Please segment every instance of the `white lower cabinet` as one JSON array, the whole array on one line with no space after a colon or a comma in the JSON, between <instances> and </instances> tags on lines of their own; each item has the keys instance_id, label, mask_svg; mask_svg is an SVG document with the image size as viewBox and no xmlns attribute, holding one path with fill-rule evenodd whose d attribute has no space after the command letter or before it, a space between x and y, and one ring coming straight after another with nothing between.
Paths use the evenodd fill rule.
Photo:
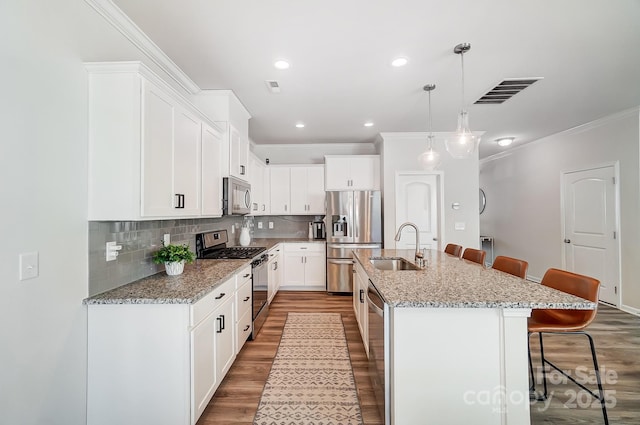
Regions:
<instances>
[{"instance_id":1,"label":"white lower cabinet","mask_svg":"<svg viewBox=\"0 0 640 425\"><path fill-rule=\"evenodd\" d=\"M353 294L353 304L354 312L366 352L368 356L368 307L367 300L368 278L362 266L356 261L354 265Z\"/></svg>"},{"instance_id":2,"label":"white lower cabinet","mask_svg":"<svg viewBox=\"0 0 640 425\"><path fill-rule=\"evenodd\" d=\"M235 323L236 329L235 350L236 354L241 350L252 331L252 287L251 268L248 267L236 275L237 279L236 285L237 289L235 296Z\"/></svg>"},{"instance_id":3,"label":"white lower cabinet","mask_svg":"<svg viewBox=\"0 0 640 425\"><path fill-rule=\"evenodd\" d=\"M326 290L326 263L325 242L310 242L308 243L283 243L284 261L284 273L281 289L306 290Z\"/></svg>"},{"instance_id":4,"label":"white lower cabinet","mask_svg":"<svg viewBox=\"0 0 640 425\"><path fill-rule=\"evenodd\" d=\"M193 304L88 304L88 362L87 425L142 423L158 425L192 425L196 423L231 366L248 334L242 335L246 326L251 324L251 270L248 266Z\"/></svg>"},{"instance_id":5,"label":"white lower cabinet","mask_svg":"<svg viewBox=\"0 0 640 425\"><path fill-rule=\"evenodd\" d=\"M269 255L268 270L268 303L270 304L275 296L282 282L282 272L283 268L282 265L283 261L282 260L281 245L279 244L269 250L268 255Z\"/></svg>"}]
</instances>

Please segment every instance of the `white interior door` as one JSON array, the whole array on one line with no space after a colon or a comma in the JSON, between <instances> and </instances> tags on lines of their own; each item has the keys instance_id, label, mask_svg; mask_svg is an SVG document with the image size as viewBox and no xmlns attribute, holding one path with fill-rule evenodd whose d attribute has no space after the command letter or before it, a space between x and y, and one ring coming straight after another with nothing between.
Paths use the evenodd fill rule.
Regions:
<instances>
[{"instance_id":1,"label":"white interior door","mask_svg":"<svg viewBox=\"0 0 640 425\"><path fill-rule=\"evenodd\" d=\"M440 176L436 174L398 173L396 177L396 218L395 229L397 230L402 223L411 222L417 225L420 231L420 248L435 249L440 250L440 205L439 201L440 191ZM402 232L400 241L396 242L396 249L415 249L415 231L410 227L406 227Z\"/></svg>"},{"instance_id":2,"label":"white interior door","mask_svg":"<svg viewBox=\"0 0 640 425\"><path fill-rule=\"evenodd\" d=\"M619 285L619 256L617 236L617 209L614 166L599 168L566 173L563 176L564 244L564 262L566 269L573 272L590 276L601 281L599 300L618 306L619 298L617 289Z\"/></svg>"}]
</instances>

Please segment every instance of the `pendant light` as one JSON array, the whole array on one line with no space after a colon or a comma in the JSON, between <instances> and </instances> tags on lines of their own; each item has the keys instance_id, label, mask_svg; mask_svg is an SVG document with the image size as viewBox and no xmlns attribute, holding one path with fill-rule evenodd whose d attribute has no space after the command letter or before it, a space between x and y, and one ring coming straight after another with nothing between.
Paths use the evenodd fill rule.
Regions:
<instances>
[{"instance_id":1,"label":"pendant light","mask_svg":"<svg viewBox=\"0 0 640 425\"><path fill-rule=\"evenodd\" d=\"M427 137L427 150L419 155L418 159L422 166L426 170L434 170L440 163L440 154L433 149L433 144L434 136L432 130L431 101L431 92L436 88L435 84L428 84L423 87L423 90L428 92L429 99L428 108L428 129L429 133Z\"/></svg>"},{"instance_id":2,"label":"pendant light","mask_svg":"<svg viewBox=\"0 0 640 425\"><path fill-rule=\"evenodd\" d=\"M462 43L455 46L454 53L459 54L461 58L462 72L462 92L462 102L461 109L458 115L457 129L453 136L446 139L445 142L446 149L453 158L460 159L469 158L475 150L479 140L471 131L469 127L469 123L468 114L465 108L464 81L464 54L470 50L471 46L469 43Z\"/></svg>"}]
</instances>

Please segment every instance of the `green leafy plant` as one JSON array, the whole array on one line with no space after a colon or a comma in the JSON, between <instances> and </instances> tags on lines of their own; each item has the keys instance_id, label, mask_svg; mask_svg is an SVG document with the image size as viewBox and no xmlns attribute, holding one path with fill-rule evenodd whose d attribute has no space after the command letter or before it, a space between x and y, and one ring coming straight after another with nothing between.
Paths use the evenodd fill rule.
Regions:
<instances>
[{"instance_id":1,"label":"green leafy plant","mask_svg":"<svg viewBox=\"0 0 640 425\"><path fill-rule=\"evenodd\" d=\"M186 264L194 261L195 257L195 253L191 252L187 244L181 245L174 245L170 244L162 247L161 249L154 253L153 258L154 263L159 264L167 262L179 262L184 260Z\"/></svg>"}]
</instances>

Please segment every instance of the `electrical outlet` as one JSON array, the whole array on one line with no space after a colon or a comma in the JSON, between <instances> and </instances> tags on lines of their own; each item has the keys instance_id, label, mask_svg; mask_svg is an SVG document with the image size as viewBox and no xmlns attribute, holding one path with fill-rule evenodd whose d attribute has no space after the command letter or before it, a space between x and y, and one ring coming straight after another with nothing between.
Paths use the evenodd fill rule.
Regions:
<instances>
[{"instance_id":1,"label":"electrical outlet","mask_svg":"<svg viewBox=\"0 0 640 425\"><path fill-rule=\"evenodd\" d=\"M171 243L170 234L169 235L168 233L163 235L163 245L166 246L170 244Z\"/></svg>"},{"instance_id":2,"label":"electrical outlet","mask_svg":"<svg viewBox=\"0 0 640 425\"><path fill-rule=\"evenodd\" d=\"M231 234L234 234L235 232L235 225L232 225L231 228Z\"/></svg>"},{"instance_id":3,"label":"electrical outlet","mask_svg":"<svg viewBox=\"0 0 640 425\"><path fill-rule=\"evenodd\" d=\"M38 277L39 273L39 265L38 252L31 252L29 253L24 253L19 255L20 271L19 280L25 280L30 279Z\"/></svg>"},{"instance_id":4,"label":"electrical outlet","mask_svg":"<svg viewBox=\"0 0 640 425\"><path fill-rule=\"evenodd\" d=\"M257 228L259 229L263 229L263 224L262 222L258 222L257 224Z\"/></svg>"},{"instance_id":5,"label":"electrical outlet","mask_svg":"<svg viewBox=\"0 0 640 425\"><path fill-rule=\"evenodd\" d=\"M269 229L273 229L274 228L274 224L273 222L269 222L268 225Z\"/></svg>"}]
</instances>

